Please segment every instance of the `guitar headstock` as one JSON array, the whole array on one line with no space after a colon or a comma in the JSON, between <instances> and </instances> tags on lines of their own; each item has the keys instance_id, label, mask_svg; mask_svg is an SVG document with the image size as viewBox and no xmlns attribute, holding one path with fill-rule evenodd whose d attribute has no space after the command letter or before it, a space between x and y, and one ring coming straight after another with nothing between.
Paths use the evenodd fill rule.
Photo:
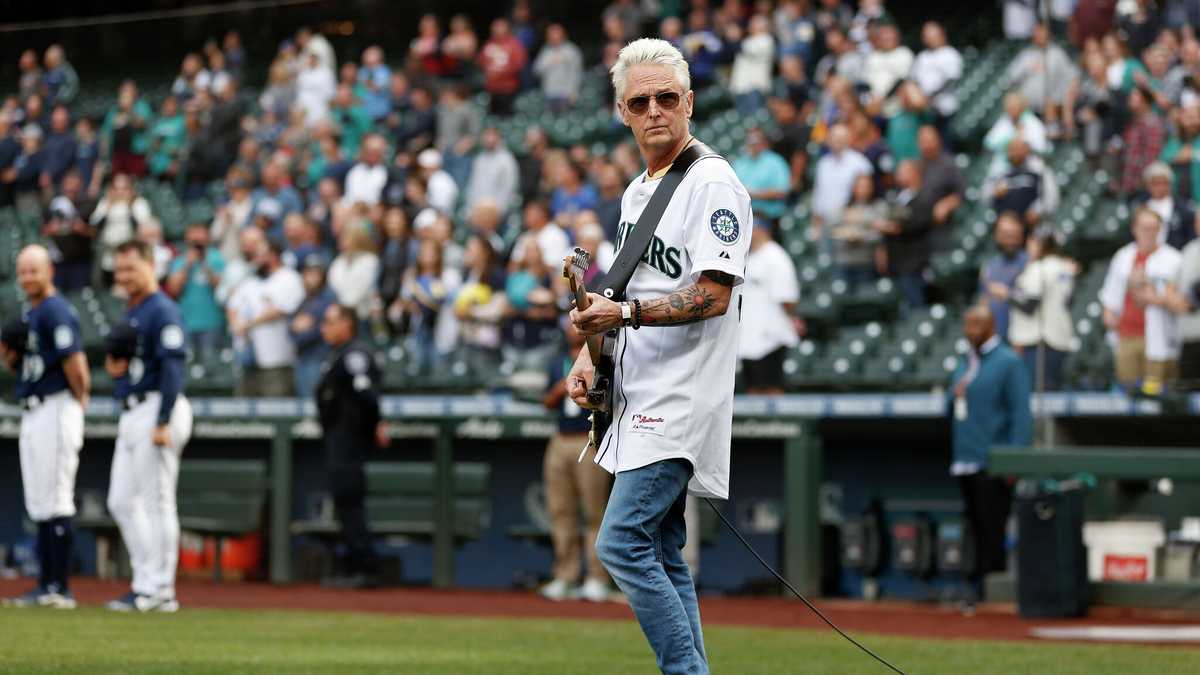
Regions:
<instances>
[{"instance_id":1,"label":"guitar headstock","mask_svg":"<svg viewBox=\"0 0 1200 675\"><path fill-rule=\"evenodd\" d=\"M571 283L572 290L576 291L583 287L583 279L586 272L590 265L590 254L582 248L575 247L573 253L565 256L563 263L562 275Z\"/></svg>"}]
</instances>

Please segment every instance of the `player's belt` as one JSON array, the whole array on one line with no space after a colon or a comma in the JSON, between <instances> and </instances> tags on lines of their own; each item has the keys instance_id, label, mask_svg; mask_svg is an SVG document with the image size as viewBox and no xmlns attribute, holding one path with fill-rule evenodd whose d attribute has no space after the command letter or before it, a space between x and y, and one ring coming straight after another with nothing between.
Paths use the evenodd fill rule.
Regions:
<instances>
[{"instance_id":1,"label":"player's belt","mask_svg":"<svg viewBox=\"0 0 1200 675\"><path fill-rule=\"evenodd\" d=\"M123 409L127 411L134 408L147 400L147 393L135 393L129 395L123 399Z\"/></svg>"},{"instance_id":2,"label":"player's belt","mask_svg":"<svg viewBox=\"0 0 1200 675\"><path fill-rule=\"evenodd\" d=\"M25 398L21 400L21 406L26 411L33 411L45 402L45 397L34 395Z\"/></svg>"}]
</instances>

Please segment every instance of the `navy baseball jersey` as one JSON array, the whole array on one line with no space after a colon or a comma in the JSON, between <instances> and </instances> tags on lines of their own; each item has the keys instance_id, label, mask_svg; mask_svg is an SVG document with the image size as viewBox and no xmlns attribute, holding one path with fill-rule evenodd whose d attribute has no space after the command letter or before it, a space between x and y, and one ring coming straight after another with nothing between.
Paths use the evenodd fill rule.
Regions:
<instances>
[{"instance_id":1,"label":"navy baseball jersey","mask_svg":"<svg viewBox=\"0 0 1200 675\"><path fill-rule=\"evenodd\" d=\"M137 332L137 344L133 358L129 361L127 374L115 383L115 394L118 399L157 391L162 395L157 424L164 425L168 423L177 397L182 390L184 377L185 343L182 314L177 305L159 290L130 309L127 315L128 324Z\"/></svg>"},{"instance_id":2,"label":"navy baseball jersey","mask_svg":"<svg viewBox=\"0 0 1200 675\"><path fill-rule=\"evenodd\" d=\"M63 361L72 354L81 350L82 346L78 317L73 307L58 294L48 296L25 316L29 329L20 378L16 388L17 397L21 399L33 396L46 397L64 390L69 386L63 370Z\"/></svg>"}]
</instances>

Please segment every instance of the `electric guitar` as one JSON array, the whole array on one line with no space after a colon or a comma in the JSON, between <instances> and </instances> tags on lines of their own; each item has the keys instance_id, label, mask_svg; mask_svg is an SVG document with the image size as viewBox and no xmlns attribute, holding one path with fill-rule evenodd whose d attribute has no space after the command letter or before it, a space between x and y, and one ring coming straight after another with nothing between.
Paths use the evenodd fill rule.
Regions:
<instances>
[{"instance_id":1,"label":"electric guitar","mask_svg":"<svg viewBox=\"0 0 1200 675\"><path fill-rule=\"evenodd\" d=\"M594 370L592 383L587 393L587 400L592 409L590 420L589 445L597 449L611 423L612 415L612 390L615 365L613 358L618 330L612 329L601 335L586 336L587 346ZM575 298L576 307L582 312L591 305L584 282L584 275L590 265L590 253L576 246L573 253L564 257L562 274L568 281Z\"/></svg>"}]
</instances>

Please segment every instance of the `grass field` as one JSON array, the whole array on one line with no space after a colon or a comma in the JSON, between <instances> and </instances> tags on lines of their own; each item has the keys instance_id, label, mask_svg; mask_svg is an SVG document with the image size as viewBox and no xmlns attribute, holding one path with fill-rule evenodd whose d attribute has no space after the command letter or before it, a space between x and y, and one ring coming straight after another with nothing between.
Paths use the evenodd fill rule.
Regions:
<instances>
[{"instance_id":1,"label":"grass field","mask_svg":"<svg viewBox=\"0 0 1200 675\"><path fill-rule=\"evenodd\" d=\"M305 673L309 672L486 675L586 675L654 673L653 657L633 622L575 620L443 618L324 612L186 609L177 615L117 615L92 607L72 611L0 609L0 673ZM924 640L864 635L866 642L911 674L1012 673L1063 674L1197 672L1198 651L1172 648ZM823 632L714 626L705 629L713 673L736 675L791 673L882 673L887 671L834 636Z\"/></svg>"}]
</instances>

